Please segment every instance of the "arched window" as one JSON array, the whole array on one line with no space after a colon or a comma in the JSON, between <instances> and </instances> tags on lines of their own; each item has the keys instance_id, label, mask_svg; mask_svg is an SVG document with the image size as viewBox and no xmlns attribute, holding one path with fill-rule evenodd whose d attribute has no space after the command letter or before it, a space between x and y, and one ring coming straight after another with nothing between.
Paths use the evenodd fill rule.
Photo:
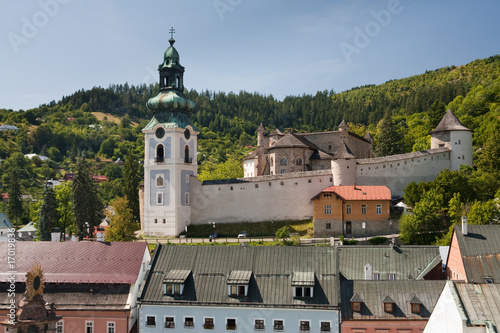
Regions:
<instances>
[{"instance_id":1,"label":"arched window","mask_svg":"<svg viewBox=\"0 0 500 333\"><path fill-rule=\"evenodd\" d=\"M280 165L285 165L286 166L287 165L287 161L285 157L283 157L280 161Z\"/></svg>"},{"instance_id":2,"label":"arched window","mask_svg":"<svg viewBox=\"0 0 500 333\"><path fill-rule=\"evenodd\" d=\"M180 79L180 77L176 77L176 84L177 88L181 88Z\"/></svg>"},{"instance_id":3,"label":"arched window","mask_svg":"<svg viewBox=\"0 0 500 333\"><path fill-rule=\"evenodd\" d=\"M162 176L158 176L158 178L156 180L156 186L159 187L164 186L164 181Z\"/></svg>"},{"instance_id":4,"label":"arched window","mask_svg":"<svg viewBox=\"0 0 500 333\"><path fill-rule=\"evenodd\" d=\"M192 163L192 159L190 157L190 150L188 145L185 146L184 155L184 163Z\"/></svg>"},{"instance_id":5,"label":"arched window","mask_svg":"<svg viewBox=\"0 0 500 333\"><path fill-rule=\"evenodd\" d=\"M297 158L296 163L296 165L302 165L302 161L301 158Z\"/></svg>"},{"instance_id":6,"label":"arched window","mask_svg":"<svg viewBox=\"0 0 500 333\"><path fill-rule=\"evenodd\" d=\"M156 149L156 160L155 158L156 163L163 163L164 161L164 146L161 144L159 144Z\"/></svg>"}]
</instances>

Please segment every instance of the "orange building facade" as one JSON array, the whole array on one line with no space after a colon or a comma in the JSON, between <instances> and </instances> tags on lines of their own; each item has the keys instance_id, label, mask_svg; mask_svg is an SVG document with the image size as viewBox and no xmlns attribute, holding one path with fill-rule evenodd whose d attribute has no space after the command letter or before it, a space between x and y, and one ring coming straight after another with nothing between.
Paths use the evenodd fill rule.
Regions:
<instances>
[{"instance_id":1,"label":"orange building facade","mask_svg":"<svg viewBox=\"0 0 500 333\"><path fill-rule=\"evenodd\" d=\"M392 225L390 221L390 212L391 192L386 186L361 186L355 185L353 186L332 186L327 188L313 198L313 203L314 237L332 237L342 235L349 237L360 237L381 234L393 233L397 227Z\"/></svg>"}]
</instances>

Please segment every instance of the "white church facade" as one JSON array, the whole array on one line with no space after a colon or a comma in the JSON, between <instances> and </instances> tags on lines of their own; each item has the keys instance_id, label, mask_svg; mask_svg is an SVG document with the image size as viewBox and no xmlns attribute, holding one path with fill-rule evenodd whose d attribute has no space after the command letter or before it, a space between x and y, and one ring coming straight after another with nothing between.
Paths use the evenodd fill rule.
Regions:
<instances>
[{"instance_id":1,"label":"white church facade","mask_svg":"<svg viewBox=\"0 0 500 333\"><path fill-rule=\"evenodd\" d=\"M394 197L402 196L404 187L410 182L431 181L444 169L459 170L461 164L472 166L472 134L449 110L435 129L431 133L431 149L412 153L373 158L371 136L360 137L350 132L344 121L339 127L339 131L327 132L327 135L316 133L294 134L275 131L267 136L262 126L257 130L258 147L244 162L245 178L201 182L197 180L197 137L199 133L189 117L196 105L185 96L183 80L184 68L180 64L179 54L173 45L175 41L170 39L170 47L165 51L163 63L159 65L160 83L160 93L148 101L147 106L155 114L143 131L145 138L144 185L141 195L141 226L146 236L177 236L191 224L249 222L310 219L313 215L312 197L331 185L383 185L388 187Z\"/></svg>"}]
</instances>

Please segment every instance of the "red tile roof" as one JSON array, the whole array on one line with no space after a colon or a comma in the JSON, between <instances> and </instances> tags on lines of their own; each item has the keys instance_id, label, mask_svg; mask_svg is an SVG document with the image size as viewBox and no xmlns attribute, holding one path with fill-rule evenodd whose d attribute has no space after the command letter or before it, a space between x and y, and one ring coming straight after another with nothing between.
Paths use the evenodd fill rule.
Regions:
<instances>
[{"instance_id":1,"label":"red tile roof","mask_svg":"<svg viewBox=\"0 0 500 333\"><path fill-rule=\"evenodd\" d=\"M17 281L25 281L27 272L31 270L36 263L40 263L44 271L45 281L52 283L125 283L130 284L136 281L141 269L141 263L148 245L144 242L113 242L109 243L91 242L16 242L14 248L8 248L9 242L0 242L0 282L6 282L12 272L15 272ZM15 259L13 268L9 267L8 258L10 257ZM9 255L8 250L13 250L14 255Z\"/></svg>"},{"instance_id":2,"label":"red tile roof","mask_svg":"<svg viewBox=\"0 0 500 333\"><path fill-rule=\"evenodd\" d=\"M385 186L365 186L355 185L353 186L331 186L323 190L321 193L334 193L346 200L391 200L391 194L390 189Z\"/></svg>"}]
</instances>

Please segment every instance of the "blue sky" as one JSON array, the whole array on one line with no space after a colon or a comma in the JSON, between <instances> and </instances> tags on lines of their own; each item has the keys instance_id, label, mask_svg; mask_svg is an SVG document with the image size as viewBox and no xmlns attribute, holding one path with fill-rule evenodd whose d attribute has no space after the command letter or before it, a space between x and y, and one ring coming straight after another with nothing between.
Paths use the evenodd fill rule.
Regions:
<instances>
[{"instance_id":1,"label":"blue sky","mask_svg":"<svg viewBox=\"0 0 500 333\"><path fill-rule=\"evenodd\" d=\"M388 80L407 77L445 66L459 65L500 53L500 26L498 19L500 4L498 0L467 1L459 0L354 0L350 1L318 0L303 1L287 0L160 0L133 1L103 0L55 0L23 1L4 0L0 5L0 108L15 109L29 109L73 93L77 90L126 82L130 84L153 83L157 81L157 67L168 44L170 26L175 28L175 46L181 55L181 64L186 67L184 82L188 89L236 92L243 90L274 96L279 99L289 95L315 94L319 90L333 90L339 92L364 84L380 84Z\"/></svg>"}]
</instances>

